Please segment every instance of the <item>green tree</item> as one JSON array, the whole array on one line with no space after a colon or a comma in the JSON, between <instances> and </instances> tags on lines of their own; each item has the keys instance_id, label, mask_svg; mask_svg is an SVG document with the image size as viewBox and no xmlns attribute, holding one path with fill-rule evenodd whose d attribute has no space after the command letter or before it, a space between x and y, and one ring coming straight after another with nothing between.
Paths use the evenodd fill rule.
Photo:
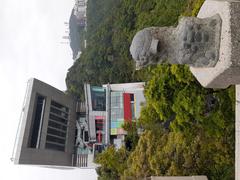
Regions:
<instances>
[{"instance_id":1,"label":"green tree","mask_svg":"<svg viewBox=\"0 0 240 180\"><path fill-rule=\"evenodd\" d=\"M118 150L116 150L114 146L111 146L107 148L107 149L97 156L95 162L101 165L101 166L97 168L97 172L99 176L99 179L106 180L119 179L120 177L123 173L126 168L126 161L128 157L128 151L123 147Z\"/></svg>"},{"instance_id":2,"label":"green tree","mask_svg":"<svg viewBox=\"0 0 240 180\"><path fill-rule=\"evenodd\" d=\"M209 179L234 179L234 87L223 90L205 89L197 82L190 72L188 66L166 65L151 66L136 72L129 51L129 47L134 34L140 29L151 26L174 26L181 15L195 16L204 0L126 0L88 0L88 12L87 48L83 51L81 56L69 70L66 80L68 91L79 98L83 98L83 83L87 82L97 85L108 82L115 83L138 81L147 81L145 90L146 104L143 109L137 125L146 130L138 140L135 129L130 129L134 126L125 127L130 128L127 138L133 144L129 152L124 148L118 150L110 147L96 158L100 166L97 171L101 179L133 179L145 177L152 175L197 175L202 174L207 175Z\"/></svg>"},{"instance_id":3,"label":"green tree","mask_svg":"<svg viewBox=\"0 0 240 180\"><path fill-rule=\"evenodd\" d=\"M135 121L129 122L130 121L125 121L123 125L123 129L127 132L127 134L124 139L125 144L125 148L129 151L130 151L134 150L138 142L139 137L138 134L137 128L138 128L136 123Z\"/></svg>"}]
</instances>

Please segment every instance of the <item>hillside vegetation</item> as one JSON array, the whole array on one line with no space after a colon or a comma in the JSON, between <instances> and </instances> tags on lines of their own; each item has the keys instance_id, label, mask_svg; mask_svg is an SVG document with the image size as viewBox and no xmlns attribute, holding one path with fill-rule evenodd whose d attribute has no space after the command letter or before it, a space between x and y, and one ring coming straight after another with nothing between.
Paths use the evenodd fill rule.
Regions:
<instances>
[{"instance_id":1,"label":"hillside vegetation","mask_svg":"<svg viewBox=\"0 0 240 180\"><path fill-rule=\"evenodd\" d=\"M83 83L88 82L96 85L100 85L106 83L118 83L138 81L146 80L146 74L150 74L144 70L136 72L134 66L132 59L129 52L129 47L134 34L141 29L148 26L162 26L171 25L176 23L179 15L183 12L189 1L175 0L147 0L149 1L141 0L88 0L87 12L88 22L86 37L87 35L87 48L83 51L81 56L69 70L66 80L68 91L73 94L82 98L83 92Z\"/></svg>"},{"instance_id":2,"label":"hillside vegetation","mask_svg":"<svg viewBox=\"0 0 240 180\"><path fill-rule=\"evenodd\" d=\"M136 128L128 126L128 135L126 139L133 142L131 149L122 148L116 151L112 146L99 155L95 161L102 165L97 170L100 179L138 179L154 175L207 175L210 180L229 180L234 179L234 98L235 94L233 86L223 90L206 89L201 86L192 75L187 66L173 65L160 65L153 67L148 67L140 71L135 71L133 62L129 53L129 47L134 34L142 28L152 26L163 26L176 25L178 20L183 15L195 17L204 0L88 0L88 14L87 47L79 58L69 70L66 80L68 91L79 98L83 98L82 92L83 83L87 82L97 85L105 83L117 83L139 81L147 81L145 89L146 104L142 110L137 126L143 128L144 132L140 137L136 137Z\"/></svg>"}]
</instances>

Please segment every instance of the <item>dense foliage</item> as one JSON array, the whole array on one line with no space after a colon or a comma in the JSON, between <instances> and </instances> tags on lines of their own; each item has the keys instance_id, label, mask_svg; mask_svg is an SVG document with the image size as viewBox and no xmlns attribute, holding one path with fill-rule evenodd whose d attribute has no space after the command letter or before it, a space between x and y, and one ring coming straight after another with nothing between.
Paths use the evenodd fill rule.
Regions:
<instances>
[{"instance_id":1,"label":"dense foliage","mask_svg":"<svg viewBox=\"0 0 240 180\"><path fill-rule=\"evenodd\" d=\"M106 180L106 179L111 180L119 179L119 175L123 173L125 169L127 161L128 155L129 157L129 152L124 148L122 148L117 151L116 150L114 146L110 146L107 150L103 151L96 159L96 162L101 164L101 168L100 166L97 170L98 176L99 174L99 179Z\"/></svg>"},{"instance_id":2,"label":"dense foliage","mask_svg":"<svg viewBox=\"0 0 240 180\"><path fill-rule=\"evenodd\" d=\"M147 72L144 70L136 72L129 51L129 47L134 34L138 30L148 26L159 26L172 25L177 22L178 17L184 10L188 1L176 0L151 0L147 1L139 0L89 0L87 8L87 23L88 23L86 35L87 39L87 48L82 53L80 57L69 70L66 80L68 91L76 96L83 97L83 83L88 82L97 85L107 83L119 83L145 80Z\"/></svg>"},{"instance_id":3,"label":"dense foliage","mask_svg":"<svg viewBox=\"0 0 240 180\"><path fill-rule=\"evenodd\" d=\"M88 44L82 55L69 70L66 80L69 92L81 98L83 82L87 82L95 84L138 81L147 81L145 89L146 104L142 110L138 122L138 126L145 130L141 136L137 137L135 126L125 125L129 132L126 141L130 144L129 148L122 148L118 150L110 147L98 156L96 161L102 166L97 169L100 179L134 179L146 177L153 175L207 175L209 179L234 180L234 87L222 90L205 89L197 82L190 72L187 66L167 65L160 65L156 67L150 67L135 72L129 52L130 43L134 34L140 29L151 26L164 26L175 25L180 15L196 15L204 0L88 0L88 21L87 40Z\"/></svg>"},{"instance_id":4,"label":"dense foliage","mask_svg":"<svg viewBox=\"0 0 240 180\"><path fill-rule=\"evenodd\" d=\"M194 79L186 67L164 65L166 66L160 66L154 70L152 78L148 83L145 94L147 103L142 112L138 123L146 130L141 136L135 149L130 155L127 162L126 170L122 176L125 177L133 177L138 178L153 175L207 175L209 179L234 179L234 91L233 87L223 91L217 91L202 88Z\"/></svg>"}]
</instances>

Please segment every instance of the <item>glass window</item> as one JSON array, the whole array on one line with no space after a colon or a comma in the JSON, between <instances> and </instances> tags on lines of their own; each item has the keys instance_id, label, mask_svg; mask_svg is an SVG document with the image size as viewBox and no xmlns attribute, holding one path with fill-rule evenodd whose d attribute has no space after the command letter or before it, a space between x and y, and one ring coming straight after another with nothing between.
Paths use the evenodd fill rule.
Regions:
<instances>
[{"instance_id":1,"label":"glass window","mask_svg":"<svg viewBox=\"0 0 240 180\"><path fill-rule=\"evenodd\" d=\"M69 114L69 108L62 105L54 101L51 101L51 103L49 119L47 132L46 145L45 147L48 149L58 150L63 151L65 150L65 145L67 130L68 118Z\"/></svg>"},{"instance_id":2,"label":"glass window","mask_svg":"<svg viewBox=\"0 0 240 180\"><path fill-rule=\"evenodd\" d=\"M96 127L96 131L101 130L102 132L103 128L103 119L96 119L95 122Z\"/></svg>"},{"instance_id":3,"label":"glass window","mask_svg":"<svg viewBox=\"0 0 240 180\"><path fill-rule=\"evenodd\" d=\"M36 95L36 98L34 108L34 113L32 123L31 131L31 135L29 137L29 144L28 146L32 148L38 148L40 140L41 134L41 128L43 120L44 111L45 101L45 97L44 97L40 95Z\"/></svg>"},{"instance_id":4,"label":"glass window","mask_svg":"<svg viewBox=\"0 0 240 180\"><path fill-rule=\"evenodd\" d=\"M112 92L111 95L111 120L122 119L123 117L123 97L121 92Z\"/></svg>"},{"instance_id":5,"label":"glass window","mask_svg":"<svg viewBox=\"0 0 240 180\"><path fill-rule=\"evenodd\" d=\"M99 87L91 87L91 93L92 105L92 109L95 111L105 111L106 109L106 93L105 88Z\"/></svg>"},{"instance_id":6,"label":"glass window","mask_svg":"<svg viewBox=\"0 0 240 180\"><path fill-rule=\"evenodd\" d=\"M51 114L50 113L49 118L53 120L67 125L67 120L57 116L53 114Z\"/></svg>"},{"instance_id":7,"label":"glass window","mask_svg":"<svg viewBox=\"0 0 240 180\"><path fill-rule=\"evenodd\" d=\"M51 107L50 109L50 113L51 112L60 116L67 119L68 118L68 114L64 112L53 107Z\"/></svg>"},{"instance_id":8,"label":"glass window","mask_svg":"<svg viewBox=\"0 0 240 180\"><path fill-rule=\"evenodd\" d=\"M131 107L132 119L135 119L135 104L133 103L131 103Z\"/></svg>"},{"instance_id":9,"label":"glass window","mask_svg":"<svg viewBox=\"0 0 240 180\"><path fill-rule=\"evenodd\" d=\"M65 141L66 140L62 139L49 135L48 134L46 139L48 142L59 143L65 145Z\"/></svg>"},{"instance_id":10,"label":"glass window","mask_svg":"<svg viewBox=\"0 0 240 180\"><path fill-rule=\"evenodd\" d=\"M52 122L54 121L49 120L48 126L51 127L62 130L66 131L67 130L67 126L66 126L62 124L56 123L58 122Z\"/></svg>"},{"instance_id":11,"label":"glass window","mask_svg":"<svg viewBox=\"0 0 240 180\"><path fill-rule=\"evenodd\" d=\"M47 134L49 134L59 136L65 138L66 137L66 133L64 132L59 131L55 129L53 129L50 127L48 127Z\"/></svg>"},{"instance_id":12,"label":"glass window","mask_svg":"<svg viewBox=\"0 0 240 180\"><path fill-rule=\"evenodd\" d=\"M51 106L56 107L59 109L63 110L61 111L69 112L69 108L66 107L52 100L51 102Z\"/></svg>"},{"instance_id":13,"label":"glass window","mask_svg":"<svg viewBox=\"0 0 240 180\"><path fill-rule=\"evenodd\" d=\"M49 149L61 151L65 151L65 147L60 145L50 143L46 143L46 147L45 145L46 149Z\"/></svg>"}]
</instances>

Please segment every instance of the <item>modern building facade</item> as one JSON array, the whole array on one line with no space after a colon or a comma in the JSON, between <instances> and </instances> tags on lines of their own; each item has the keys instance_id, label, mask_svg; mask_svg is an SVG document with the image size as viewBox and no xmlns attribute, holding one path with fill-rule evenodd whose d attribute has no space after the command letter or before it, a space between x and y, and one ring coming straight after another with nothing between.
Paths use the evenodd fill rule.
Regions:
<instances>
[{"instance_id":1,"label":"modern building facade","mask_svg":"<svg viewBox=\"0 0 240 180\"><path fill-rule=\"evenodd\" d=\"M124 143L124 137L126 133L121 126L127 121L131 122L136 120L139 117L141 105L145 100L143 93L144 83L107 84L102 86L92 86L89 84L84 84L85 102L79 102L69 95L47 84L36 79L29 79L28 86L25 100L23 116L20 125L20 129L17 138L18 142L15 149L15 155L14 160L15 164L27 164L53 166L71 166L85 168L95 168L94 159L96 154L101 152L109 145L114 144L116 148L120 148Z\"/></svg>"},{"instance_id":2,"label":"modern building facade","mask_svg":"<svg viewBox=\"0 0 240 180\"><path fill-rule=\"evenodd\" d=\"M36 79L31 79L28 83L28 88L24 108L24 112L18 137L18 143L16 149L16 153L14 161L17 164L28 164L47 165L72 166L72 155L74 151L75 123L76 116L75 109L75 103L74 99L53 87Z\"/></svg>"},{"instance_id":3,"label":"modern building facade","mask_svg":"<svg viewBox=\"0 0 240 180\"><path fill-rule=\"evenodd\" d=\"M143 95L144 87L144 83L140 82L140 83L109 84L104 85L101 87L95 87L85 83L85 96L87 111L87 116L89 124L90 140L98 143L104 145L115 144L117 148L123 145L124 137L126 133L122 127L125 121L129 121L127 122L135 121L140 115L141 104L145 102L144 93Z\"/></svg>"}]
</instances>

